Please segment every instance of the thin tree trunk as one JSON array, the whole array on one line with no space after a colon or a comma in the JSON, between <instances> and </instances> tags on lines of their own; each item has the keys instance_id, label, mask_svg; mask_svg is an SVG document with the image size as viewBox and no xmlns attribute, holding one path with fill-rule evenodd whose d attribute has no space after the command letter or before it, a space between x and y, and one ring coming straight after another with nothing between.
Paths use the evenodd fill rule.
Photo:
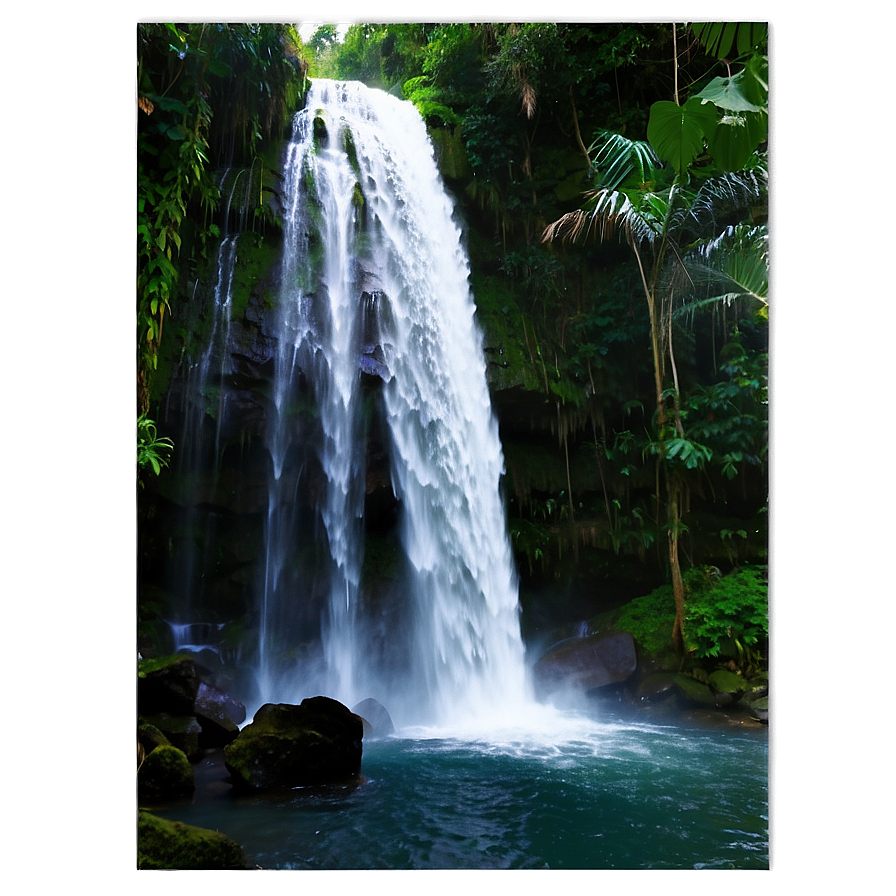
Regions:
<instances>
[{"instance_id":1,"label":"thin tree trunk","mask_svg":"<svg viewBox=\"0 0 896 896\"><path fill-rule=\"evenodd\" d=\"M684 651L684 616L685 612L684 597L684 587L679 558L679 549L680 500L679 487L672 477L667 478L668 543L670 567L675 607L675 618L673 626L672 639L677 654L682 655Z\"/></svg>"}]
</instances>

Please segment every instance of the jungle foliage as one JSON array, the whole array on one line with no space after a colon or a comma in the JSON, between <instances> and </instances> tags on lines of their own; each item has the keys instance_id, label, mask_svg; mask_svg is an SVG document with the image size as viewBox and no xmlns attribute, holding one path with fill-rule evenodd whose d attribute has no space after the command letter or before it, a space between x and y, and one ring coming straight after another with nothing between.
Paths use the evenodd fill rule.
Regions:
<instances>
[{"instance_id":1,"label":"jungle foliage","mask_svg":"<svg viewBox=\"0 0 896 896\"><path fill-rule=\"evenodd\" d=\"M151 374L155 371L166 318L182 281L183 269L202 256L217 233L212 214L220 201L220 184L214 174L218 168L254 164L266 139L279 138L304 86L305 62L300 53L301 43L292 26L272 24L145 23L137 28L137 290L138 412L148 411Z\"/></svg>"}]
</instances>

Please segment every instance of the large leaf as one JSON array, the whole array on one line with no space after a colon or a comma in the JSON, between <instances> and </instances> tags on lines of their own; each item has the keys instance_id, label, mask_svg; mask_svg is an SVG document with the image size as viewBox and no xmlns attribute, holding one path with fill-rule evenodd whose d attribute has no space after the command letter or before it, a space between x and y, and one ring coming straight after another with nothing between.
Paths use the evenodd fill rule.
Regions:
<instances>
[{"instance_id":1,"label":"large leaf","mask_svg":"<svg viewBox=\"0 0 896 896\"><path fill-rule=\"evenodd\" d=\"M736 171L744 168L753 152L767 137L767 119L763 113L744 113L737 115L727 115L722 118L708 142L708 149L718 167L727 171Z\"/></svg>"},{"instance_id":2,"label":"large leaf","mask_svg":"<svg viewBox=\"0 0 896 896\"><path fill-rule=\"evenodd\" d=\"M767 23L745 23L715 22L713 23L691 23L692 30L709 54L719 59L731 59L737 56L742 56L759 46L767 39L768 31Z\"/></svg>"},{"instance_id":3,"label":"large leaf","mask_svg":"<svg viewBox=\"0 0 896 896\"><path fill-rule=\"evenodd\" d=\"M756 78L752 69L745 68L731 77L716 77L701 91L695 95L705 102L711 102L724 110L734 112L756 112L763 111L763 106L750 101L748 94L757 97Z\"/></svg>"},{"instance_id":4,"label":"large leaf","mask_svg":"<svg viewBox=\"0 0 896 896\"><path fill-rule=\"evenodd\" d=\"M681 107L670 101L658 101L651 106L647 131L648 139L659 157L671 163L683 180L689 165L703 149L704 140L712 134L718 122L718 114L714 104L704 104L700 98L692 97Z\"/></svg>"}]
</instances>

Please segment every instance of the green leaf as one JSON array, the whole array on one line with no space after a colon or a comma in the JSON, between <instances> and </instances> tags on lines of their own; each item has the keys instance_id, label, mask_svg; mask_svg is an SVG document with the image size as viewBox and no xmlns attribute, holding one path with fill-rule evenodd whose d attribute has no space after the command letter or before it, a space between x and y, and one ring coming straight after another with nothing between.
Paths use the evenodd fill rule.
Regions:
<instances>
[{"instance_id":1,"label":"green leaf","mask_svg":"<svg viewBox=\"0 0 896 896\"><path fill-rule=\"evenodd\" d=\"M716 22L712 23L691 23L691 29L709 54L718 59L731 59L732 49L736 49L737 54L742 56L764 43L768 34L767 23L749 23Z\"/></svg>"},{"instance_id":2,"label":"green leaf","mask_svg":"<svg viewBox=\"0 0 896 896\"><path fill-rule=\"evenodd\" d=\"M699 97L692 97L681 107L670 101L658 101L651 106L647 130L648 140L660 158L671 163L682 180L689 166L703 149L704 142L714 131L718 121L718 113L712 104L704 104Z\"/></svg>"},{"instance_id":3,"label":"green leaf","mask_svg":"<svg viewBox=\"0 0 896 896\"><path fill-rule=\"evenodd\" d=\"M716 77L701 91L694 96L705 102L711 102L727 111L736 112L756 112L763 111L763 107L752 102L746 97L749 89L754 97L756 94L755 84L749 84L756 79L751 70L746 68L731 77Z\"/></svg>"},{"instance_id":4,"label":"green leaf","mask_svg":"<svg viewBox=\"0 0 896 896\"><path fill-rule=\"evenodd\" d=\"M737 171L743 169L756 148L767 138L767 119L763 113L745 113L738 115L725 115L708 141L708 150L719 168L728 171Z\"/></svg>"}]
</instances>

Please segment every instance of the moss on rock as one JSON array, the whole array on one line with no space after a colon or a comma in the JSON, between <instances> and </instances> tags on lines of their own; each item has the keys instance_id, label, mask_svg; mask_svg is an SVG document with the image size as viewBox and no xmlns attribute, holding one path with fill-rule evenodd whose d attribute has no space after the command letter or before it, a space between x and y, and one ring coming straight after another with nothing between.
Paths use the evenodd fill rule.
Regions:
<instances>
[{"instance_id":1,"label":"moss on rock","mask_svg":"<svg viewBox=\"0 0 896 896\"><path fill-rule=\"evenodd\" d=\"M193 769L185 753L176 747L169 744L161 744L147 754L138 772L138 791L141 797L160 799L164 798L184 796L191 794L195 788L194 774Z\"/></svg>"},{"instance_id":2,"label":"moss on rock","mask_svg":"<svg viewBox=\"0 0 896 896\"><path fill-rule=\"evenodd\" d=\"M218 832L163 819L144 810L139 810L138 815L137 868L142 870L163 869L188 870L224 870L245 869L248 865L242 849L235 841Z\"/></svg>"},{"instance_id":3,"label":"moss on rock","mask_svg":"<svg viewBox=\"0 0 896 896\"><path fill-rule=\"evenodd\" d=\"M720 669L713 672L709 675L709 684L714 691L719 694L730 694L737 698L744 694L747 689L746 683L744 679L733 672L724 669Z\"/></svg>"},{"instance_id":4,"label":"moss on rock","mask_svg":"<svg viewBox=\"0 0 896 896\"><path fill-rule=\"evenodd\" d=\"M360 768L362 751L363 725L361 718L338 701L322 696L304 699L299 706L287 704L266 704L258 710L252 723L243 728L237 738L224 749L225 764L231 775L234 786L240 789L261 790L338 780L356 773Z\"/></svg>"}]
</instances>

